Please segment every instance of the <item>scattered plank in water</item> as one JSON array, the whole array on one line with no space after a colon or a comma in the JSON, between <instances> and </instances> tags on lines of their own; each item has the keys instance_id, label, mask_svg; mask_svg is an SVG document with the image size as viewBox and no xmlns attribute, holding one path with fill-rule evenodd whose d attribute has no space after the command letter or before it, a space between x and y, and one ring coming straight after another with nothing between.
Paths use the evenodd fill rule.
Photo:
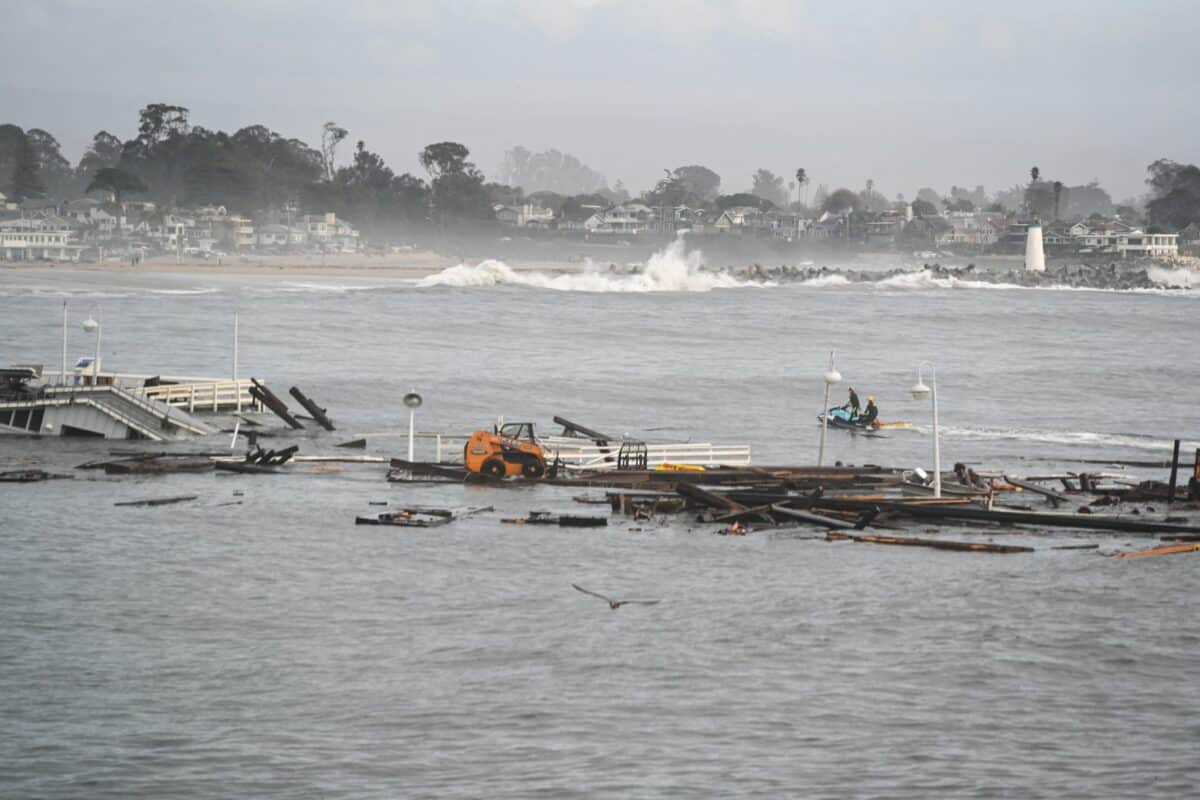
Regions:
<instances>
[{"instance_id":1,"label":"scattered plank in water","mask_svg":"<svg viewBox=\"0 0 1200 800\"><path fill-rule=\"evenodd\" d=\"M1167 545L1136 551L1123 552L1115 554L1115 558L1138 558L1165 555L1195 552L1200 552L1200 543L1184 543L1186 544Z\"/></svg>"},{"instance_id":2,"label":"scattered plank in water","mask_svg":"<svg viewBox=\"0 0 1200 800\"><path fill-rule=\"evenodd\" d=\"M447 509L424 507L409 507L390 512L385 512L372 517L357 516L355 520L355 525L386 525L404 527L416 527L425 528L446 525L458 518L495 510L490 507L471 507L452 509Z\"/></svg>"},{"instance_id":3,"label":"scattered plank in water","mask_svg":"<svg viewBox=\"0 0 1200 800\"><path fill-rule=\"evenodd\" d=\"M925 547L948 550L996 553L1021 553L1034 552L1034 548L1021 546L984 543L964 542L877 535L856 535L844 533L831 532L826 535L826 541L836 541L847 540L864 543Z\"/></svg>"},{"instance_id":4,"label":"scattered plank in water","mask_svg":"<svg viewBox=\"0 0 1200 800\"><path fill-rule=\"evenodd\" d=\"M131 501L116 502L113 506L128 507L140 507L159 506L195 500L199 496L193 495L185 495L183 496L178 496Z\"/></svg>"},{"instance_id":5,"label":"scattered plank in water","mask_svg":"<svg viewBox=\"0 0 1200 800\"><path fill-rule=\"evenodd\" d=\"M504 518L500 521L505 524L524 525L557 525L561 527L602 527L608 524L606 517L589 517L565 515L554 515L548 512L538 512L534 511L527 518Z\"/></svg>"},{"instance_id":6,"label":"scattered plank in water","mask_svg":"<svg viewBox=\"0 0 1200 800\"><path fill-rule=\"evenodd\" d=\"M0 482L17 482L21 483L38 482L53 479L66 479L74 476L63 474L52 474L40 469L28 469L26 470L19 470L0 472Z\"/></svg>"},{"instance_id":7,"label":"scattered plank in water","mask_svg":"<svg viewBox=\"0 0 1200 800\"><path fill-rule=\"evenodd\" d=\"M360 438L340 443L334 446L341 448L347 448L364 449L366 446L366 438Z\"/></svg>"}]
</instances>

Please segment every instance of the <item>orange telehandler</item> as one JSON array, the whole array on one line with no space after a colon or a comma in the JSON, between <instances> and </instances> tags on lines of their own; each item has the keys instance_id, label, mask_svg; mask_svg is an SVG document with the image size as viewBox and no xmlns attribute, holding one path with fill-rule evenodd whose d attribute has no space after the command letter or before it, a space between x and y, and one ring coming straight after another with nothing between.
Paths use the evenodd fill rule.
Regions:
<instances>
[{"instance_id":1,"label":"orange telehandler","mask_svg":"<svg viewBox=\"0 0 1200 800\"><path fill-rule=\"evenodd\" d=\"M517 476L528 478L540 478L546 474L545 452L536 440L532 423L509 423L494 431L478 430L473 433L464 448L464 463L468 472L498 478Z\"/></svg>"}]
</instances>

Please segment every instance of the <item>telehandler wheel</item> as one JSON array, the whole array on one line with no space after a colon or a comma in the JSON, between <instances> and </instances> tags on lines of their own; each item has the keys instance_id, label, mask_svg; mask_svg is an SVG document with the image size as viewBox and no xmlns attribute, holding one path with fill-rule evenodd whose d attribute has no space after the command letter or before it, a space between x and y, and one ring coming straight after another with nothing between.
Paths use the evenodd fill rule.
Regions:
<instances>
[{"instance_id":1,"label":"telehandler wheel","mask_svg":"<svg viewBox=\"0 0 1200 800\"><path fill-rule=\"evenodd\" d=\"M491 458L484 461L480 468L480 472L485 475L496 478L503 478L506 473L506 467L502 460Z\"/></svg>"},{"instance_id":2,"label":"telehandler wheel","mask_svg":"<svg viewBox=\"0 0 1200 800\"><path fill-rule=\"evenodd\" d=\"M531 461L523 464L522 471L525 478L539 478L543 476L545 472L544 466L539 461Z\"/></svg>"}]
</instances>

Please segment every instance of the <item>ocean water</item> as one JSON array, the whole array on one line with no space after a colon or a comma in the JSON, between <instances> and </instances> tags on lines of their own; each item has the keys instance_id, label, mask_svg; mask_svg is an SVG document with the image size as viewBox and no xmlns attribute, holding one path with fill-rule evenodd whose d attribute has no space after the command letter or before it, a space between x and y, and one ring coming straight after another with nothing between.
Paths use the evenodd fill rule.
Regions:
<instances>
[{"instance_id":1,"label":"ocean water","mask_svg":"<svg viewBox=\"0 0 1200 800\"><path fill-rule=\"evenodd\" d=\"M123 480L81 471L75 480L0 486L0 795L8 797L1086 797L1187 797L1200 785L1200 554L1127 561L1102 555L1146 545L1134 537L1039 531L960 532L963 537L1033 545L1036 553L1001 556L826 543L804 528L731 538L679 517L577 530L500 524L534 510L599 514L571 500L577 489L386 484L384 465L300 465L288 476L181 475ZM503 263L468 264L426 280L0 270L0 361L58 365L63 301L69 302L71 360L95 347L77 321L99 314L106 367L132 372L226 375L232 370L232 313L240 313L240 370L283 390L295 384L327 408L340 429L298 439L307 454L365 432L371 454L403 455L408 417L399 397L412 387L423 393L419 430L464 432L503 417L552 430L552 415L652 440L751 444L756 464L814 463L829 350L845 378L830 401L841 404L848 384L878 400L882 418L915 423L876 440L828 432L827 460L932 467L930 406L908 396L921 360L937 366L942 460L1031 474L1087 469L1165 481L1167 471L1084 464L1088 459L1166 460L1174 437L1200 448L1200 292L1105 292L936 284L920 277L862 285L751 286L700 271L698 256L668 248L636 274L557 275L511 271ZM105 454L118 443L0 438L0 470L34 465L61 471ZM354 526L354 516L384 510L369 503L493 506L497 510L429 531ZM663 602L614 610L570 586ZM113 502L196 493L197 501L155 508L114 507Z\"/></svg>"}]
</instances>

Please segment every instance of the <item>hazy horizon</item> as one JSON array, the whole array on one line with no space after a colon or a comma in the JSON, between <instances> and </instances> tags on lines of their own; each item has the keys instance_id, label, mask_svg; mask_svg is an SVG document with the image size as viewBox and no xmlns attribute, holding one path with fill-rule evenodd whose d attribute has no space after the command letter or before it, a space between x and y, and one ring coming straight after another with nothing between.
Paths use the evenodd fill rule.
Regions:
<instances>
[{"instance_id":1,"label":"hazy horizon","mask_svg":"<svg viewBox=\"0 0 1200 800\"><path fill-rule=\"evenodd\" d=\"M344 162L360 138L395 170L422 174L415 154L427 143L449 139L465 143L489 178L497 175L505 150L520 144L534 151L558 148L635 193L653 185L667 167L699 162L720 173L724 192L748 190L754 169L764 167L789 179L799 166L807 170L812 186L861 188L869 178L888 198L929 186L944 194L952 184L994 192L1028 180L1028 169L1037 164L1045 178L1073 185L1098 179L1116 201L1145 192L1145 167L1156 158L1199 161L1195 73L1180 62L1200 33L1200 7L1170 0L1145 3L1132 14L1071 0L1054 8L1018 1L983 14L938 0L918 9L755 0L637 4L628 0L528 0L512 3L475 0L444 9L362 2L340 7L263 0L246 9L228 0L158 4L121 1L102 8L63 0L13 6L0 36L8 66L0 77L1 122L47 129L75 164L98 129L132 139L140 107L160 101L189 107L193 124L230 131L256 123L316 146L321 124L332 119L350 131L339 157Z\"/></svg>"}]
</instances>

